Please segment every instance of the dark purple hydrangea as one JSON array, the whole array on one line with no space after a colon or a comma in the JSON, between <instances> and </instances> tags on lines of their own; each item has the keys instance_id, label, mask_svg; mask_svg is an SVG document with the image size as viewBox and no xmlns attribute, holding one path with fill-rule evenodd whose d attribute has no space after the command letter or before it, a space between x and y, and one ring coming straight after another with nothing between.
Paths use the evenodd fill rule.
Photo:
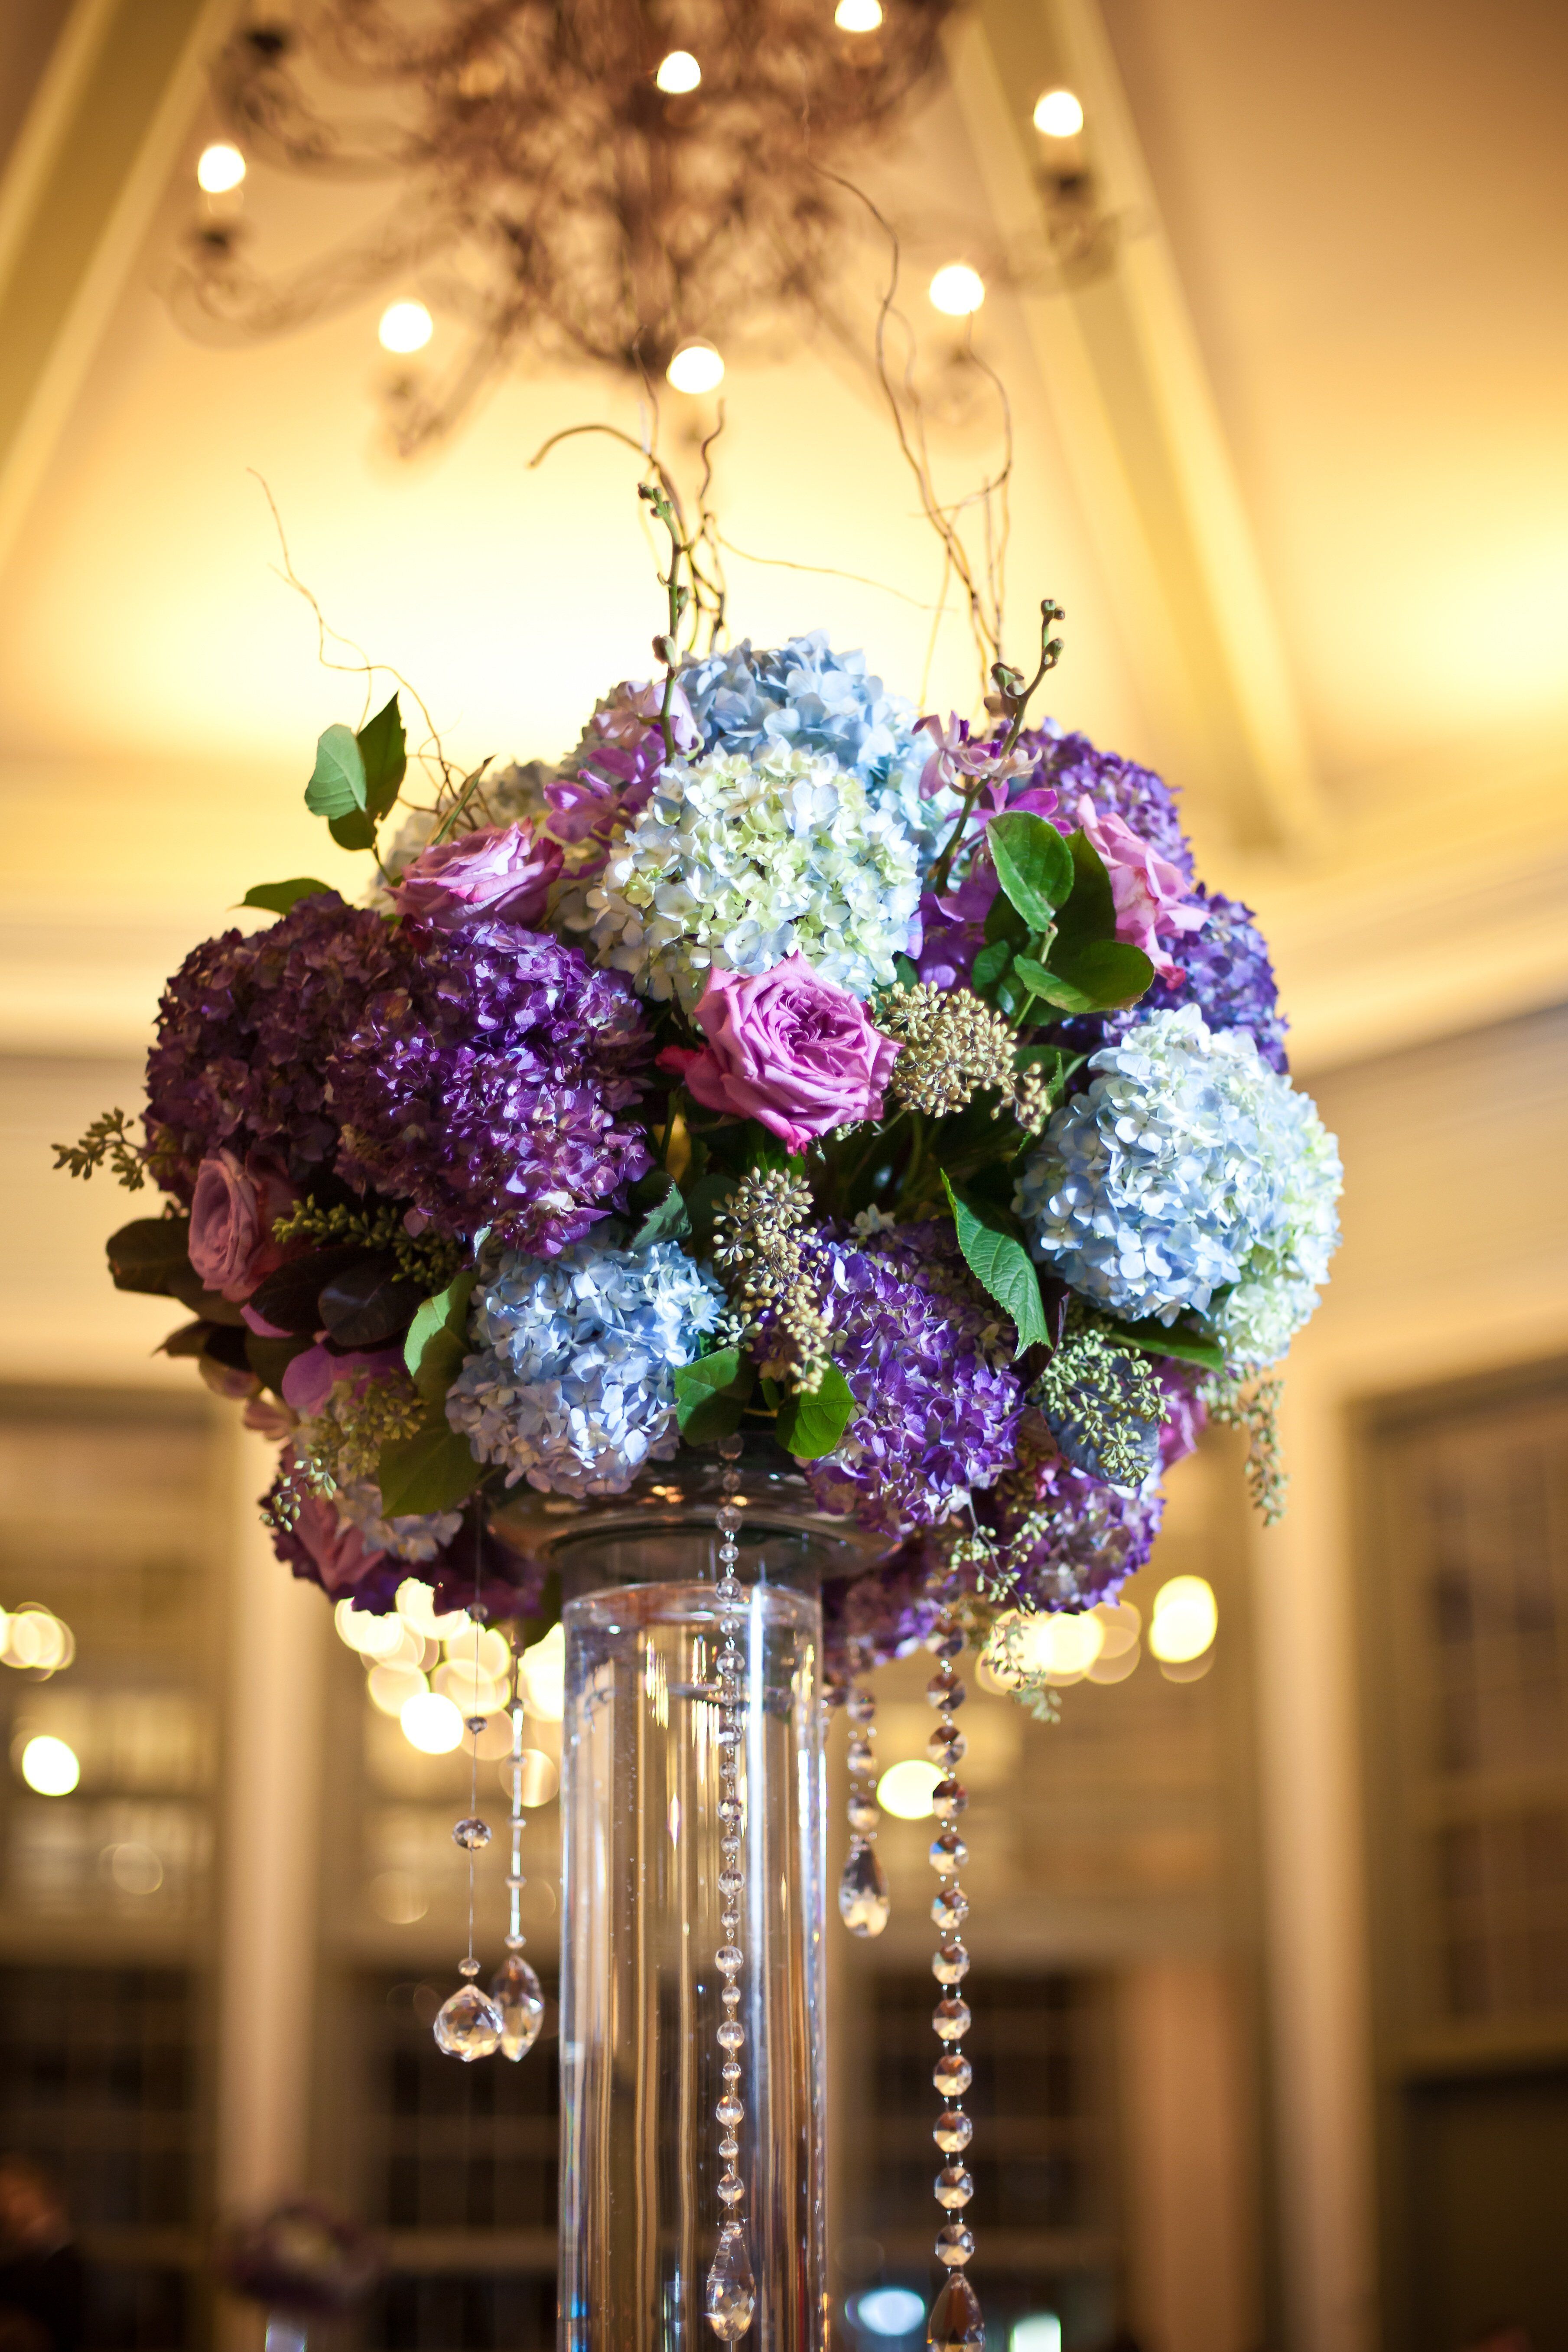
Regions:
<instances>
[{"instance_id":1,"label":"dark purple hydrangea","mask_svg":"<svg viewBox=\"0 0 1568 2352\"><path fill-rule=\"evenodd\" d=\"M1025 730L1019 737L1019 747L1030 752L1036 763L1023 788L1051 786L1057 792L1061 809L1054 820L1061 831L1070 832L1077 825L1079 799L1087 793L1098 814L1114 814L1159 855L1171 862L1191 886L1195 872L1192 852L1180 824L1174 792L1157 774L1113 754L1099 751L1082 734L1056 735L1046 730Z\"/></svg>"},{"instance_id":2,"label":"dark purple hydrangea","mask_svg":"<svg viewBox=\"0 0 1568 2352\"><path fill-rule=\"evenodd\" d=\"M624 1189L652 1165L643 1132L633 1115L651 1044L641 1009L622 975L592 968L579 950L500 922L453 936L413 921L402 926L403 965L395 985L369 1001L353 1036L345 1038L330 1065L331 1100L343 1126L338 1171L344 1179L411 1202L438 1232L457 1238L486 1227L515 1250L554 1256L624 1201Z\"/></svg>"},{"instance_id":3,"label":"dark purple hydrangea","mask_svg":"<svg viewBox=\"0 0 1568 2352\"><path fill-rule=\"evenodd\" d=\"M862 1241L828 1235L810 1256L828 1299L835 1333L834 1360L856 1399L857 1410L834 1456L805 1465L820 1507L891 1533L937 1524L956 1509L972 1488L988 1486L1010 1464L1023 1391L1009 1364L998 1311L967 1276L950 1226L933 1222L898 1227Z\"/></svg>"},{"instance_id":4,"label":"dark purple hydrangea","mask_svg":"<svg viewBox=\"0 0 1568 2352\"><path fill-rule=\"evenodd\" d=\"M946 1559L941 1545L926 1534L909 1537L884 1562L857 1577L825 1580L821 1591L824 1633L824 1661L829 1678L836 1679L861 1666L883 1664L910 1654L923 1643L935 1622L941 1604L929 1589L941 1576Z\"/></svg>"},{"instance_id":5,"label":"dark purple hydrangea","mask_svg":"<svg viewBox=\"0 0 1568 2352\"><path fill-rule=\"evenodd\" d=\"M1173 950L1184 968L1181 976L1170 985L1157 980L1135 1004L1116 1013L1061 1023L1051 1034L1054 1039L1084 1055L1120 1038L1152 1013L1196 1003L1211 1031L1241 1029L1251 1034L1263 1060L1282 1076L1290 1073L1284 1039L1288 1024L1278 1010L1275 979L1268 950L1249 908L1197 885L1193 895L1209 909L1205 929L1180 940ZM1092 1073L1081 1072L1078 1082L1086 1085Z\"/></svg>"},{"instance_id":6,"label":"dark purple hydrangea","mask_svg":"<svg viewBox=\"0 0 1568 2352\"><path fill-rule=\"evenodd\" d=\"M399 948L386 923L373 911L348 908L334 891L306 898L272 927L249 936L233 929L194 950L165 988L147 1070L149 1140L174 1150L166 1186L188 1201L200 1160L225 1145L242 1158L258 1150L301 1181L332 1162L339 1130L326 1095L326 1067L333 1050L354 1027L368 996L395 982Z\"/></svg>"},{"instance_id":7,"label":"dark purple hydrangea","mask_svg":"<svg viewBox=\"0 0 1568 2352\"><path fill-rule=\"evenodd\" d=\"M1016 1475L992 1494L977 1498L977 1516L997 1541L1006 1565L1014 1576L1019 1604L1041 1611L1081 1611L1114 1596L1124 1582L1147 1564L1165 1507L1162 1493L1126 1496L1057 1459L1044 1461L1031 1473Z\"/></svg>"},{"instance_id":8,"label":"dark purple hydrangea","mask_svg":"<svg viewBox=\"0 0 1568 2352\"><path fill-rule=\"evenodd\" d=\"M398 1588L411 1577L432 1587L438 1612L454 1612L478 1604L491 1618L528 1617L538 1613L547 1572L542 1563L514 1549L486 1526L479 1535L465 1522L449 1544L426 1559L403 1559L371 1543L352 1522L341 1517L331 1500L312 1495L303 1497L293 1527L280 1526L274 1515L284 1490L279 1480L262 1499L263 1517L270 1529L275 1556L290 1567L295 1579L314 1582L335 1601L348 1597L355 1611L382 1616L393 1612Z\"/></svg>"}]
</instances>

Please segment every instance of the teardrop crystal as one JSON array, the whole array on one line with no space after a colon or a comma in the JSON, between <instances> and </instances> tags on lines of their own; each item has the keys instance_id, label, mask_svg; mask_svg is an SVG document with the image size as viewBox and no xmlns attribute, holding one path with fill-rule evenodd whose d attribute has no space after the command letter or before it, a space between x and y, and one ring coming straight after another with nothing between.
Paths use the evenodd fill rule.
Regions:
<instances>
[{"instance_id":1,"label":"teardrop crystal","mask_svg":"<svg viewBox=\"0 0 1568 2352\"><path fill-rule=\"evenodd\" d=\"M744 2231L733 2223L723 2230L716 2255L705 2284L705 2311L710 2326L718 2339L728 2342L737 2340L749 2328L756 2304L756 2287Z\"/></svg>"},{"instance_id":2,"label":"teardrop crystal","mask_svg":"<svg viewBox=\"0 0 1568 2352\"><path fill-rule=\"evenodd\" d=\"M984 2352L985 2330L979 2303L971 2285L961 2271L953 2271L935 2300L928 2320L927 2341L932 2352Z\"/></svg>"},{"instance_id":3,"label":"teardrop crystal","mask_svg":"<svg viewBox=\"0 0 1568 2352\"><path fill-rule=\"evenodd\" d=\"M490 1980L489 1996L502 2015L501 2048L506 2057L516 2062L523 2058L538 2040L544 2018L545 2002L540 1984L533 1967L518 1954L510 1954Z\"/></svg>"},{"instance_id":4,"label":"teardrop crystal","mask_svg":"<svg viewBox=\"0 0 1568 2352\"><path fill-rule=\"evenodd\" d=\"M445 2053L455 2055L468 2063L493 2053L503 2041L504 2022L501 2010L476 1984L467 1983L448 1998L435 2016L433 2032L438 2047Z\"/></svg>"},{"instance_id":5,"label":"teardrop crystal","mask_svg":"<svg viewBox=\"0 0 1568 2352\"><path fill-rule=\"evenodd\" d=\"M885 1874L875 1847L856 1839L852 1844L841 1878L838 1897L841 1917L851 1932L862 1938L879 1936L886 1927L890 1914L890 1899Z\"/></svg>"}]
</instances>

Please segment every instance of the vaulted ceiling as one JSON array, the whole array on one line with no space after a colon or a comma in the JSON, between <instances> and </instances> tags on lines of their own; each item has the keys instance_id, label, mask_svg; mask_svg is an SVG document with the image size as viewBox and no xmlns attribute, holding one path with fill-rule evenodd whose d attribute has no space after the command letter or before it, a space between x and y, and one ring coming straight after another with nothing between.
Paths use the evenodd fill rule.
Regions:
<instances>
[{"instance_id":1,"label":"vaulted ceiling","mask_svg":"<svg viewBox=\"0 0 1568 2352\"><path fill-rule=\"evenodd\" d=\"M946 81L865 179L910 234L908 307L936 350L946 331L920 291L932 259L964 252L988 278L978 343L1009 383L1019 438L1009 597L1022 653L1030 605L1049 591L1070 609L1056 712L1179 783L1207 878L1255 903L1275 941L1301 1067L1312 1069L1558 999L1568 976L1568 151L1559 134L1568 18L1551 0L1501 0L1480 18L1449 0L977 0L950 39ZM277 539L256 475L277 499L297 566L335 625L414 679L458 757L558 752L608 681L643 667L658 609L627 456L585 438L528 467L547 435L594 416L636 427L628 389L593 375L515 375L444 451L401 465L379 429L375 295L282 341L217 351L180 334L160 291L193 215L194 156L213 128L204 68L235 12L227 0L10 0L0 68L0 1044L82 1053L132 1045L146 1030L159 974L256 878L329 868L298 796L317 730L357 708L357 688L318 668L314 620L276 575ZM762 640L820 623L919 699L942 571L870 383L822 338L731 369L717 487L737 629ZM1114 268L1072 290L1046 276L1035 95L1060 81L1083 99L1087 157L1119 236ZM366 202L253 169L246 216L269 258L307 253ZM938 628L927 699L969 705L974 667L956 617ZM940 446L944 486L961 492L987 455L980 429L961 419ZM685 464L695 412L672 399L664 429Z\"/></svg>"}]
</instances>

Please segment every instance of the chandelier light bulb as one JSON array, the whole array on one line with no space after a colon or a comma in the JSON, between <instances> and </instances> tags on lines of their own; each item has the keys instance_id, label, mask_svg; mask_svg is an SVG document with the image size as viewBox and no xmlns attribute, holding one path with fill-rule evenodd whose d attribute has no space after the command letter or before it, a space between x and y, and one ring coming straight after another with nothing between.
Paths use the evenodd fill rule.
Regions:
<instances>
[{"instance_id":1,"label":"chandelier light bulb","mask_svg":"<svg viewBox=\"0 0 1568 2352\"><path fill-rule=\"evenodd\" d=\"M655 77L656 87L666 95L688 94L699 87L702 78L701 68L695 56L686 50L675 50L666 55L658 67Z\"/></svg>"},{"instance_id":2,"label":"chandelier light bulb","mask_svg":"<svg viewBox=\"0 0 1568 2352\"><path fill-rule=\"evenodd\" d=\"M202 152L195 168L198 185L204 193L212 195L227 194L238 188L246 178L247 166L242 153L235 145L225 142L209 144Z\"/></svg>"},{"instance_id":3,"label":"chandelier light bulb","mask_svg":"<svg viewBox=\"0 0 1568 2352\"><path fill-rule=\"evenodd\" d=\"M971 315L980 308L986 297L985 283L977 272L967 264L955 262L939 268L930 282L929 298L935 308L947 315L956 317Z\"/></svg>"},{"instance_id":4,"label":"chandelier light bulb","mask_svg":"<svg viewBox=\"0 0 1568 2352\"><path fill-rule=\"evenodd\" d=\"M1084 115L1081 101L1071 90L1058 88L1047 90L1038 100L1033 111L1033 125L1043 135L1058 140L1074 137L1083 128Z\"/></svg>"},{"instance_id":5,"label":"chandelier light bulb","mask_svg":"<svg viewBox=\"0 0 1568 2352\"><path fill-rule=\"evenodd\" d=\"M671 358L666 370L667 380L674 389L687 394L697 395L714 391L725 378L725 362L716 348L706 341L695 340L682 345Z\"/></svg>"},{"instance_id":6,"label":"chandelier light bulb","mask_svg":"<svg viewBox=\"0 0 1568 2352\"><path fill-rule=\"evenodd\" d=\"M378 329L378 338L383 349L394 354L413 354L428 344L434 333L434 320L425 306L417 300L404 299L392 303L382 313Z\"/></svg>"},{"instance_id":7,"label":"chandelier light bulb","mask_svg":"<svg viewBox=\"0 0 1568 2352\"><path fill-rule=\"evenodd\" d=\"M838 0L834 16L835 25L842 31L852 34L867 34L879 29L883 20L882 0Z\"/></svg>"}]
</instances>

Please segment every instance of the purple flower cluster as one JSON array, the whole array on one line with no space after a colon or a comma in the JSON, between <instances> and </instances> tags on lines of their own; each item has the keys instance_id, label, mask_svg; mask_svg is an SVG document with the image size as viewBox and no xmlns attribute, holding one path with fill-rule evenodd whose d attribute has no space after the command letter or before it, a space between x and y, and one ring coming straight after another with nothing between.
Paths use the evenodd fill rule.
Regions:
<instances>
[{"instance_id":1,"label":"purple flower cluster","mask_svg":"<svg viewBox=\"0 0 1568 2352\"><path fill-rule=\"evenodd\" d=\"M977 1501L978 1517L997 1540L1013 1577L1019 1604L1040 1611L1080 1611L1113 1597L1124 1581L1147 1564L1165 1507L1162 1493L1124 1495L1057 1458L1041 1463L1032 1474L1017 1474L996 1493Z\"/></svg>"},{"instance_id":2,"label":"purple flower cluster","mask_svg":"<svg viewBox=\"0 0 1568 2352\"><path fill-rule=\"evenodd\" d=\"M356 1611L381 1616L392 1612L400 1585L412 1578L433 1588L436 1611L450 1613L476 1603L497 1618L530 1615L538 1610L547 1573L542 1564L513 1549L488 1526L464 1525L450 1543L430 1558L410 1562L373 1545L329 1498L307 1495L291 1527L280 1525L275 1515L285 1490L281 1477L262 1499L262 1517L270 1528L275 1557L290 1567L295 1579L314 1582L334 1601L350 1597Z\"/></svg>"},{"instance_id":3,"label":"purple flower cluster","mask_svg":"<svg viewBox=\"0 0 1568 2352\"><path fill-rule=\"evenodd\" d=\"M1209 1030L1243 1029L1251 1034L1263 1059L1281 1075L1289 1075L1285 1041L1286 1022L1278 1010L1275 977L1268 951L1250 908L1218 893L1208 894L1199 884L1193 896L1207 908L1205 929L1180 945L1181 978L1168 986L1157 980L1138 1005L1111 1018L1106 1035L1120 1034L1151 1013L1197 1003Z\"/></svg>"},{"instance_id":4,"label":"purple flower cluster","mask_svg":"<svg viewBox=\"0 0 1568 2352\"><path fill-rule=\"evenodd\" d=\"M824 1633L824 1663L831 1680L866 1664L883 1664L912 1653L931 1631L942 1605L934 1590L943 1577L946 1558L939 1541L925 1532L909 1537L887 1559L857 1577L825 1580L821 1591Z\"/></svg>"},{"instance_id":5,"label":"purple flower cluster","mask_svg":"<svg viewBox=\"0 0 1568 2352\"><path fill-rule=\"evenodd\" d=\"M1071 823L1081 796L1087 793L1099 814L1117 815L1150 848L1175 866L1190 887L1195 870L1191 850L1182 829L1173 792L1157 774L1112 753L1100 751L1082 734L1058 734L1044 729L1021 732L1019 744L1034 761L1028 785L1053 787Z\"/></svg>"},{"instance_id":6,"label":"purple flower cluster","mask_svg":"<svg viewBox=\"0 0 1568 2352\"><path fill-rule=\"evenodd\" d=\"M233 929L194 950L165 988L147 1069L149 1141L175 1156L167 1186L189 1201L200 1161L227 1146L242 1161L254 1151L276 1161L297 1181L332 1163L339 1129L329 1097L327 1067L335 1048L355 1028L367 998L396 982L400 961L395 940L377 913L350 908L332 891L307 897L274 926L249 936Z\"/></svg>"},{"instance_id":7,"label":"purple flower cluster","mask_svg":"<svg viewBox=\"0 0 1568 2352\"><path fill-rule=\"evenodd\" d=\"M338 1172L346 1180L407 1201L443 1235L466 1237L486 1226L511 1249L541 1255L557 1255L624 1200L624 1189L652 1165L643 1129L632 1112L641 1094L640 1068L652 1049L641 1009L622 975L591 968L581 952L552 938L498 922L453 936L411 921L399 933L403 962L395 985L372 998L330 1064L331 1097L343 1129Z\"/></svg>"},{"instance_id":8,"label":"purple flower cluster","mask_svg":"<svg viewBox=\"0 0 1568 2352\"><path fill-rule=\"evenodd\" d=\"M836 1334L834 1361L847 1381L858 1406L835 1454L805 1465L820 1507L893 1533L942 1522L974 1488L988 1486L1011 1463L1023 1390L1008 1363L1010 1349L997 1310L969 1280L950 1226L932 1222L902 1226L861 1241L826 1237L811 1270L821 1278Z\"/></svg>"}]
</instances>

